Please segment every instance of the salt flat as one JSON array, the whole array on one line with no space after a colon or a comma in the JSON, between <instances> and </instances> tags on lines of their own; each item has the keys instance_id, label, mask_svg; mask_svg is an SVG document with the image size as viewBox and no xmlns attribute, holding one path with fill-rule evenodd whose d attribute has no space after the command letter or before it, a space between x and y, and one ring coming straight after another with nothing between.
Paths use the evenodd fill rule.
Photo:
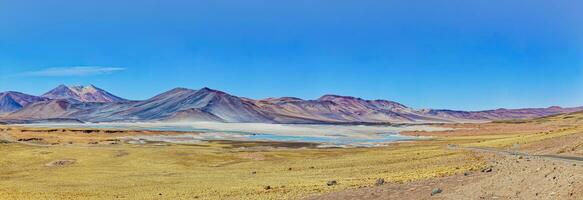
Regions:
<instances>
[{"instance_id":1,"label":"salt flat","mask_svg":"<svg viewBox=\"0 0 583 200\"><path fill-rule=\"evenodd\" d=\"M135 136L136 139L170 142L184 143L189 141L193 142L205 140L232 140L255 141L281 141L312 142L339 145L368 146L372 146L389 142L419 139L418 137L398 135L403 131L440 131L447 130L447 128L422 125L406 125L400 126L378 125L343 125L289 124L242 123L197 122L196 122L191 123L97 123L75 124L35 124L23 125L29 127L41 127L86 128L126 129L139 130L174 131L197 132L197 134L186 133L180 136Z\"/></svg>"}]
</instances>

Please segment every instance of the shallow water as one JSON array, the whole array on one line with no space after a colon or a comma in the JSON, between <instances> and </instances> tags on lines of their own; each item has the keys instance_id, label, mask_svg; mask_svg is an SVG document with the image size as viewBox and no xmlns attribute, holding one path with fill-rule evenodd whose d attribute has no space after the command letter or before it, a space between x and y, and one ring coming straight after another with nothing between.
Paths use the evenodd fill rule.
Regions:
<instances>
[{"instance_id":1,"label":"shallow water","mask_svg":"<svg viewBox=\"0 0 583 200\"><path fill-rule=\"evenodd\" d=\"M167 123L112 123L90 124L34 124L25 126L44 127L92 128L113 129L147 130L160 131L180 131L186 133L182 135L166 136L138 136L126 137L126 139L142 142L150 141L155 142L182 143L196 143L213 140L254 141L302 142L307 142L320 143L324 146L377 146L398 141L408 141L422 139L418 137L398 135L400 131L411 130L440 130L433 127L423 126L376 126L354 125L314 125L280 124L210 123L206 122L204 123L175 123L171 124Z\"/></svg>"}]
</instances>

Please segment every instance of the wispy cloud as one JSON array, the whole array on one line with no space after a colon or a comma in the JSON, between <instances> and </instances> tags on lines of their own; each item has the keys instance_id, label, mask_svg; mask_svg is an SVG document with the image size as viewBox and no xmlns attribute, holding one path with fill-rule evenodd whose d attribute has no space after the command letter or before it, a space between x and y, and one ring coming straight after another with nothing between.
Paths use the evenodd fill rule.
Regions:
<instances>
[{"instance_id":1,"label":"wispy cloud","mask_svg":"<svg viewBox=\"0 0 583 200\"><path fill-rule=\"evenodd\" d=\"M125 70L125 68L115 67L93 66L73 66L71 67L58 67L48 68L36 71L30 71L19 74L21 76L44 76L48 77L63 76L85 76L105 74L121 71Z\"/></svg>"}]
</instances>

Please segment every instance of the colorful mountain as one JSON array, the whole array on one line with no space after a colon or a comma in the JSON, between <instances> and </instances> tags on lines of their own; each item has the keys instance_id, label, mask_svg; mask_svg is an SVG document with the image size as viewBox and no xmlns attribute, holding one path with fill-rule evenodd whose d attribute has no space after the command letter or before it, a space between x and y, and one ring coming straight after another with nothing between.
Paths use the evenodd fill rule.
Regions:
<instances>
[{"instance_id":1,"label":"colorful mountain","mask_svg":"<svg viewBox=\"0 0 583 200\"><path fill-rule=\"evenodd\" d=\"M503 109L480 111L462 111L431 109L413 109L397 102L385 100L368 100L355 97L334 95L325 95L315 100L306 100L293 97L271 98L260 100L239 97L220 91L207 88L196 90L184 88L176 88L143 101L131 101L115 96L108 92L91 85L87 86L74 86L70 87L62 85L39 97L13 92L0 93L0 110L5 113L2 119L11 121L20 120L24 121L57 119L76 120L91 122L124 122L161 121L180 122L203 121L254 123L437 123L460 122L481 122L497 120L513 119L534 118L583 110L583 107L571 108L551 107L547 108Z\"/></svg>"},{"instance_id":2,"label":"colorful mountain","mask_svg":"<svg viewBox=\"0 0 583 200\"><path fill-rule=\"evenodd\" d=\"M75 101L80 102L123 102L128 100L118 97L102 89L96 87L92 85L84 86L72 86L60 85L54 89L42 95L42 97L53 99L62 99Z\"/></svg>"},{"instance_id":3,"label":"colorful mountain","mask_svg":"<svg viewBox=\"0 0 583 200\"><path fill-rule=\"evenodd\" d=\"M18 92L10 91L6 92L0 93L0 114L4 113L8 113L16 111L22 109L22 108L31 104L37 102L48 100L47 98L30 95Z\"/></svg>"}]
</instances>

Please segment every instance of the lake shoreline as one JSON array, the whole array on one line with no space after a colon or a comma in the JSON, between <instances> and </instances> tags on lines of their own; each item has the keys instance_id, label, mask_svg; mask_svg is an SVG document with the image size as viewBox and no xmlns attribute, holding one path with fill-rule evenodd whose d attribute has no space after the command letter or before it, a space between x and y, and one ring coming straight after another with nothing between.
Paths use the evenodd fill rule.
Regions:
<instances>
[{"instance_id":1,"label":"lake shoreline","mask_svg":"<svg viewBox=\"0 0 583 200\"><path fill-rule=\"evenodd\" d=\"M391 126L343 125L315 124L309 125L287 124L234 123L222 123L201 122L197 123L110 123L88 124L34 124L20 125L20 127L46 129L83 129L108 130L133 131L137 133L123 139L132 139L137 143L142 143L146 141L155 142L181 143L197 143L201 141L226 140L237 141L280 142L318 143L323 146L352 147L367 147L380 146L395 142L403 142L430 138L428 137L408 136L399 134L404 131L434 131L447 130L443 128L426 126L401 126L397 127ZM143 136L138 133L148 131L147 135ZM149 132L160 132L157 136ZM192 142L188 142L189 137Z\"/></svg>"}]
</instances>

